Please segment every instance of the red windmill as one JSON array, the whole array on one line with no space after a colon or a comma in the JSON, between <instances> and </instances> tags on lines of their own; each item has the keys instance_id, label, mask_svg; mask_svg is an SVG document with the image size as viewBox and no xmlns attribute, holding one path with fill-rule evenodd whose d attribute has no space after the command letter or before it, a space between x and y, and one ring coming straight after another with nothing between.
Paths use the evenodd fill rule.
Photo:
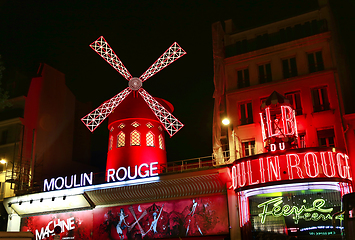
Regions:
<instances>
[{"instance_id":1,"label":"red windmill","mask_svg":"<svg viewBox=\"0 0 355 240\"><path fill-rule=\"evenodd\" d=\"M103 58L127 80L129 81L128 87L110 99L104 102L97 108L81 119L92 133L110 114L108 127L110 131L109 142L109 148L106 169L115 169L128 166L138 168L135 166L145 163L157 162L161 165L166 163L166 154L160 125L162 125L171 137L183 127L183 124L171 114L173 108L170 103L162 99L155 99L142 88L142 83L167 66L187 53L175 42L138 78L132 76L117 56L103 37L101 36L89 46ZM152 111L147 110L146 103ZM128 143L126 136L130 137ZM139 131L138 127L142 127ZM142 141L145 137L146 141ZM140 146L139 150L136 146Z\"/></svg>"}]
</instances>

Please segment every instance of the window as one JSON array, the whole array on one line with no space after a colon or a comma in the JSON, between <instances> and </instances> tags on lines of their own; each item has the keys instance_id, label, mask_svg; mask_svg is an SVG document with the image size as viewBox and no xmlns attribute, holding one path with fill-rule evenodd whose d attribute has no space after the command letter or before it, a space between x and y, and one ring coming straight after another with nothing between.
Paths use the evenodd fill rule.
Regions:
<instances>
[{"instance_id":1,"label":"window","mask_svg":"<svg viewBox=\"0 0 355 240\"><path fill-rule=\"evenodd\" d=\"M252 156L250 155L255 155L255 140L251 140L249 141L242 141L242 148L244 156L245 157Z\"/></svg>"},{"instance_id":2,"label":"window","mask_svg":"<svg viewBox=\"0 0 355 240\"><path fill-rule=\"evenodd\" d=\"M253 123L252 107L252 103L250 102L246 102L248 103L243 103L239 105L240 123L241 125L245 125L248 124Z\"/></svg>"},{"instance_id":3,"label":"window","mask_svg":"<svg viewBox=\"0 0 355 240\"><path fill-rule=\"evenodd\" d=\"M152 132L148 132L146 135L146 142L147 146L155 147L154 146L154 134Z\"/></svg>"},{"instance_id":4,"label":"window","mask_svg":"<svg viewBox=\"0 0 355 240\"><path fill-rule=\"evenodd\" d=\"M131 138L131 144L129 145L134 146L140 146L140 134L137 130L133 130L135 131L132 131L130 135L132 136L130 136Z\"/></svg>"},{"instance_id":5,"label":"window","mask_svg":"<svg viewBox=\"0 0 355 240\"><path fill-rule=\"evenodd\" d=\"M141 125L139 123L135 121L136 122L131 123L132 126L136 128L137 127Z\"/></svg>"},{"instance_id":6,"label":"window","mask_svg":"<svg viewBox=\"0 0 355 240\"><path fill-rule=\"evenodd\" d=\"M259 66L259 82L262 83L271 82L272 80L271 66L270 63L266 63L268 64L260 65Z\"/></svg>"},{"instance_id":7,"label":"window","mask_svg":"<svg viewBox=\"0 0 355 240\"><path fill-rule=\"evenodd\" d=\"M125 133L121 131L117 136L117 148L122 147L126 146L125 145Z\"/></svg>"},{"instance_id":8,"label":"window","mask_svg":"<svg viewBox=\"0 0 355 240\"><path fill-rule=\"evenodd\" d=\"M314 112L318 112L328 110L330 110L330 104L328 98L327 87L325 86L321 87L319 87L317 88L311 89Z\"/></svg>"},{"instance_id":9,"label":"window","mask_svg":"<svg viewBox=\"0 0 355 240\"><path fill-rule=\"evenodd\" d=\"M332 128L328 129L319 130L318 129L317 134L319 145L319 147L335 147L335 138L334 129Z\"/></svg>"},{"instance_id":10,"label":"window","mask_svg":"<svg viewBox=\"0 0 355 240\"><path fill-rule=\"evenodd\" d=\"M112 150L113 142L113 136L110 136L109 141L109 150Z\"/></svg>"},{"instance_id":11,"label":"window","mask_svg":"<svg viewBox=\"0 0 355 240\"><path fill-rule=\"evenodd\" d=\"M282 60L283 73L283 77L286 78L288 78L293 77L298 75L297 68L296 59L294 56L293 58L285 59Z\"/></svg>"},{"instance_id":12,"label":"window","mask_svg":"<svg viewBox=\"0 0 355 240\"><path fill-rule=\"evenodd\" d=\"M298 136L298 148L306 148L306 143L305 138L306 134L304 133L299 133Z\"/></svg>"},{"instance_id":13,"label":"window","mask_svg":"<svg viewBox=\"0 0 355 240\"><path fill-rule=\"evenodd\" d=\"M247 68L242 70L237 71L237 82L238 88L242 88L251 86L250 85L249 76L249 71Z\"/></svg>"},{"instance_id":14,"label":"window","mask_svg":"<svg viewBox=\"0 0 355 240\"><path fill-rule=\"evenodd\" d=\"M311 73L324 70L324 65L323 61L322 52L320 51L316 52L310 53L307 54L308 58L308 64L309 72Z\"/></svg>"},{"instance_id":15,"label":"window","mask_svg":"<svg viewBox=\"0 0 355 240\"><path fill-rule=\"evenodd\" d=\"M296 92L287 93L286 92L285 97L290 100L290 103L292 107L295 111L295 114L298 115L302 115L302 108L301 103L300 92L298 91Z\"/></svg>"},{"instance_id":16,"label":"window","mask_svg":"<svg viewBox=\"0 0 355 240\"><path fill-rule=\"evenodd\" d=\"M162 135L159 135L158 139L159 137L159 148L163 150L164 150L164 144Z\"/></svg>"}]
</instances>

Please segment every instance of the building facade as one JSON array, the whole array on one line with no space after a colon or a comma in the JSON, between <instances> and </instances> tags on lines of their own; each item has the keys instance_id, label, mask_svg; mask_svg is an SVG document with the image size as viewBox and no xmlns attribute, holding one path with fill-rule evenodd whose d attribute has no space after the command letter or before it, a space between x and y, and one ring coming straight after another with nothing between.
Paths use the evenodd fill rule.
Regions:
<instances>
[{"instance_id":1,"label":"building facade","mask_svg":"<svg viewBox=\"0 0 355 240\"><path fill-rule=\"evenodd\" d=\"M317 218L312 219L307 216L293 216L293 220L289 219L293 210L302 208L310 212L316 202L321 202L330 211L340 207L341 195L352 191L353 161L354 142L353 113L348 101L351 85L347 85L351 78L339 36L333 13L327 1L319 1L319 9L265 25L250 29L237 31L232 20L226 20L223 24L219 22L212 25L215 73L214 79L215 83L214 136L213 142L216 159L221 164L234 164L232 175L235 176L234 188L238 196L240 224L243 239L260 238L266 235L288 235L307 239L312 236L339 237L340 229L333 229L327 221L325 215L318 219L320 212L316 213ZM285 102L294 110L297 136L289 149L284 145L290 143L290 138L283 136L283 140L277 137L265 139L266 121L277 125L290 123L289 119L279 117L275 122L264 117L264 109L271 111L267 105L282 107ZM326 167L337 164L341 165L340 155L345 156L346 166L337 170L333 167L331 175ZM348 171L346 178L334 176L344 170ZM221 120L228 117L230 124L223 127ZM268 128L276 136L279 129ZM326 154L330 157L327 165ZM308 167L312 165L313 171Z\"/></svg>"},{"instance_id":2,"label":"building facade","mask_svg":"<svg viewBox=\"0 0 355 240\"><path fill-rule=\"evenodd\" d=\"M65 77L63 73L45 64L41 64L35 77L31 79L21 78L15 78L10 74L5 82L5 89L9 91L11 106L3 109L0 114L1 118L0 123L0 158L1 162L0 183L0 202L5 198L41 190L43 184L43 180L49 176L59 175L71 165L74 172L76 168L89 169L90 157L89 149L90 145L90 135L85 132L85 128L80 125L80 120L74 121L82 114L80 110L85 112L89 107L77 101L65 84ZM74 147L78 151L73 151Z\"/></svg>"}]
</instances>

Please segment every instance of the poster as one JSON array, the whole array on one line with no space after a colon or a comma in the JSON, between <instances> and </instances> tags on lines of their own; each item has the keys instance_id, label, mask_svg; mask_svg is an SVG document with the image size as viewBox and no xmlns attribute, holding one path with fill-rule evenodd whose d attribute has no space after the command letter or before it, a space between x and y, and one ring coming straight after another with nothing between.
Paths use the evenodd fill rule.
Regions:
<instances>
[{"instance_id":1,"label":"poster","mask_svg":"<svg viewBox=\"0 0 355 240\"><path fill-rule=\"evenodd\" d=\"M125 239L154 239L174 237L217 235L229 234L229 227L226 195L216 195L218 196L202 197L156 202L109 207L97 207L92 210L43 215L22 218L21 223L21 231L31 231L35 236L35 240L42 240L53 239L54 235L54 229L57 225L61 227L61 231L60 235L62 240L73 239L96 239L94 240L106 239L118 240Z\"/></svg>"},{"instance_id":2,"label":"poster","mask_svg":"<svg viewBox=\"0 0 355 240\"><path fill-rule=\"evenodd\" d=\"M94 210L94 220L93 239L112 239L116 240L127 239L153 239L175 237L229 234L226 196L216 196L167 201L121 206L106 208L98 208Z\"/></svg>"},{"instance_id":3,"label":"poster","mask_svg":"<svg viewBox=\"0 0 355 240\"><path fill-rule=\"evenodd\" d=\"M83 239L91 239L92 226L93 215L91 210L87 211L79 211L63 213L43 215L39 216L24 217L21 221L21 231L29 231L33 233L35 237L35 240L49 239L53 239L54 235L54 228L60 225L61 229L60 236L62 240L72 239L76 240Z\"/></svg>"}]
</instances>

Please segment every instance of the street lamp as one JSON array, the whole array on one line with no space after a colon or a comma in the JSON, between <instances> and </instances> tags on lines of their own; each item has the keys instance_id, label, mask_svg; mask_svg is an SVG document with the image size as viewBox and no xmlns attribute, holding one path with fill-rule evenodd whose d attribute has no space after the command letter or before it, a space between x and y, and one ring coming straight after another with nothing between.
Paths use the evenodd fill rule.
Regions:
<instances>
[{"instance_id":1,"label":"street lamp","mask_svg":"<svg viewBox=\"0 0 355 240\"><path fill-rule=\"evenodd\" d=\"M227 126L228 125L230 124L230 120L228 118L224 118L222 121L223 125Z\"/></svg>"},{"instance_id":2,"label":"street lamp","mask_svg":"<svg viewBox=\"0 0 355 240\"><path fill-rule=\"evenodd\" d=\"M227 130L227 139L229 151L229 162L235 161L236 157L235 150L236 149L235 142L235 136L234 129L229 118L226 117L222 119L222 123L223 125L228 127Z\"/></svg>"},{"instance_id":3,"label":"street lamp","mask_svg":"<svg viewBox=\"0 0 355 240\"><path fill-rule=\"evenodd\" d=\"M1 159L0 162L0 164L7 164L7 161L5 159Z\"/></svg>"}]
</instances>

